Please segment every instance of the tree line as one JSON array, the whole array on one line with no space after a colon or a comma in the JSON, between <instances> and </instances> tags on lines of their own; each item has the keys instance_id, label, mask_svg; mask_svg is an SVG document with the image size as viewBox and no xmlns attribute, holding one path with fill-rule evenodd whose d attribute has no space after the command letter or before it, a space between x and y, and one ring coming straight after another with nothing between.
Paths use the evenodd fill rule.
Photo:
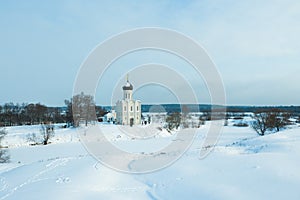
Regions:
<instances>
[{"instance_id":1,"label":"tree line","mask_svg":"<svg viewBox=\"0 0 300 200\"><path fill-rule=\"evenodd\" d=\"M296 123L300 123L300 117L298 113L291 112L277 108L270 108L268 109L261 109L251 114L252 120L250 123L251 124L245 123L234 124L234 126L240 126L242 127L250 125L257 134L261 136L265 135L268 132L278 132L284 129L289 125L293 123L291 120L292 118ZM168 130L178 129L179 127L184 128L192 128L199 127L205 123L205 121L225 119L224 126L228 126L228 118L239 119L243 119L244 116L233 117L232 113L217 113L217 116L212 117L212 112L204 112L199 116L199 120L198 124L189 119L188 111L187 113L183 108L182 112L176 112L168 113L165 122L166 122L165 127Z\"/></svg>"},{"instance_id":2,"label":"tree line","mask_svg":"<svg viewBox=\"0 0 300 200\"><path fill-rule=\"evenodd\" d=\"M82 120L86 124L92 121L96 121L98 117L100 117L107 113L101 106L96 106L94 101L93 96L82 93L81 94L75 95L69 100L65 100L65 107L49 107L43 104L39 103L22 103L22 104L10 102L0 106L0 126L32 125L48 123L65 123L69 126L78 126Z\"/></svg>"},{"instance_id":3,"label":"tree line","mask_svg":"<svg viewBox=\"0 0 300 200\"><path fill-rule=\"evenodd\" d=\"M9 103L5 103L4 105L0 106L0 126L5 126L24 125L28 125L41 124L39 123L50 121L56 123L60 123L65 122L65 117L63 113L63 109L58 107L47 107L47 106L40 103L32 103L26 104L28 103L16 104L15 104L11 102Z\"/></svg>"}]
</instances>

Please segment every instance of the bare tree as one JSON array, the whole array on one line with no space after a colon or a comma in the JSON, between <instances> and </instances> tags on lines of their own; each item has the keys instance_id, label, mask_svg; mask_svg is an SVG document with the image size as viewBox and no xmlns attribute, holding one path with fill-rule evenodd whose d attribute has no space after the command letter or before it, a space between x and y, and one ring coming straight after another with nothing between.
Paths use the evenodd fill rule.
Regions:
<instances>
[{"instance_id":1,"label":"bare tree","mask_svg":"<svg viewBox=\"0 0 300 200\"><path fill-rule=\"evenodd\" d=\"M65 104L67 107L65 115L65 119L68 126L73 126L75 125L73 117L73 112L72 107L73 107L72 103L73 101L71 97L71 100L65 100Z\"/></svg>"},{"instance_id":2,"label":"bare tree","mask_svg":"<svg viewBox=\"0 0 300 200\"><path fill-rule=\"evenodd\" d=\"M47 114L47 108L46 106L39 103L38 103L36 104L35 105L35 111L36 117L36 121L39 123L43 122L47 120L46 118Z\"/></svg>"},{"instance_id":3,"label":"bare tree","mask_svg":"<svg viewBox=\"0 0 300 200\"><path fill-rule=\"evenodd\" d=\"M43 139L42 143L45 145L47 145L48 144L50 139L53 137L54 137L55 133L54 130L54 126L51 124L42 124L41 126L40 133L41 131L42 141Z\"/></svg>"},{"instance_id":4,"label":"bare tree","mask_svg":"<svg viewBox=\"0 0 300 200\"><path fill-rule=\"evenodd\" d=\"M49 144L49 140L55 135L54 125L50 124L41 124L40 130L40 134L32 133L28 134L27 137L27 141L28 141L30 145L45 145Z\"/></svg>"},{"instance_id":5,"label":"bare tree","mask_svg":"<svg viewBox=\"0 0 300 200\"><path fill-rule=\"evenodd\" d=\"M30 122L30 124L39 124L46 120L47 111L48 111L47 107L46 106L39 103L35 104L31 103L33 104L28 104L25 108L27 116L28 115Z\"/></svg>"},{"instance_id":6,"label":"bare tree","mask_svg":"<svg viewBox=\"0 0 300 200\"><path fill-rule=\"evenodd\" d=\"M273 110L262 111L254 113L254 116L252 117L254 120L252 124L251 125L254 130L260 135L264 135L267 130L271 131L275 130L277 132L284 128L285 126L289 124L289 121L290 115L288 112L284 112L278 109L271 109Z\"/></svg>"},{"instance_id":7,"label":"bare tree","mask_svg":"<svg viewBox=\"0 0 300 200\"><path fill-rule=\"evenodd\" d=\"M167 122L166 126L169 131L173 130L174 128L177 129L178 129L179 125L180 127L181 121L181 114L179 112L176 112L169 114L166 119L166 124Z\"/></svg>"},{"instance_id":8,"label":"bare tree","mask_svg":"<svg viewBox=\"0 0 300 200\"><path fill-rule=\"evenodd\" d=\"M14 104L11 102L9 103L4 104L3 108L4 116L6 123L5 121L5 125L12 126L13 124L13 110Z\"/></svg>"},{"instance_id":9,"label":"bare tree","mask_svg":"<svg viewBox=\"0 0 300 200\"><path fill-rule=\"evenodd\" d=\"M199 120L198 124L198 128L199 127L203 125L205 125L206 121L206 116L202 115L198 117L200 118L197 120Z\"/></svg>"},{"instance_id":10,"label":"bare tree","mask_svg":"<svg viewBox=\"0 0 300 200\"><path fill-rule=\"evenodd\" d=\"M86 95L82 92L83 93L73 96L72 103L72 108L74 123L75 126L79 126L80 121L84 121L86 126L89 122L96 121L95 102L94 104L93 96L89 95Z\"/></svg>"},{"instance_id":11,"label":"bare tree","mask_svg":"<svg viewBox=\"0 0 300 200\"><path fill-rule=\"evenodd\" d=\"M181 123L183 128L189 128L189 122L188 117L189 113L189 109L187 105L182 105L182 110L181 114L182 112L181 119Z\"/></svg>"},{"instance_id":12,"label":"bare tree","mask_svg":"<svg viewBox=\"0 0 300 200\"><path fill-rule=\"evenodd\" d=\"M228 119L225 119L224 124L224 126L228 126Z\"/></svg>"},{"instance_id":13,"label":"bare tree","mask_svg":"<svg viewBox=\"0 0 300 200\"><path fill-rule=\"evenodd\" d=\"M27 143L28 141L30 145L37 145L41 144L40 138L38 137L36 133L31 133L27 134Z\"/></svg>"},{"instance_id":14,"label":"bare tree","mask_svg":"<svg viewBox=\"0 0 300 200\"><path fill-rule=\"evenodd\" d=\"M287 125L289 124L290 113L282 111L278 109L272 109L269 114L268 123L269 129L271 130L275 130L277 132L281 130Z\"/></svg>"},{"instance_id":15,"label":"bare tree","mask_svg":"<svg viewBox=\"0 0 300 200\"><path fill-rule=\"evenodd\" d=\"M0 132L0 163L5 163L9 162L10 156L8 154L7 150L4 149L2 145L1 146L2 141L7 134L7 132L3 129L1 129Z\"/></svg>"},{"instance_id":16,"label":"bare tree","mask_svg":"<svg viewBox=\"0 0 300 200\"><path fill-rule=\"evenodd\" d=\"M259 113L254 113L254 115L252 117L254 121L252 122L251 126L259 135L263 136L269 127L268 126L268 113L266 112L257 112Z\"/></svg>"}]
</instances>

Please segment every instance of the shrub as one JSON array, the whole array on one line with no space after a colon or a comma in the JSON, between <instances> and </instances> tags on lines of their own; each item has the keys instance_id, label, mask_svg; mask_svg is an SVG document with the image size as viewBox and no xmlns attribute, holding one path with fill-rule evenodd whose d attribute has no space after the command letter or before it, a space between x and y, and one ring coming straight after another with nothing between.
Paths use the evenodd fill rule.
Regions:
<instances>
[{"instance_id":1,"label":"shrub","mask_svg":"<svg viewBox=\"0 0 300 200\"><path fill-rule=\"evenodd\" d=\"M267 130L268 128L268 124L267 126L268 120L267 121L268 117L268 114L263 112L258 112L260 113L255 113L253 117L252 117L254 121L252 122L251 126L258 134L259 135L263 136Z\"/></svg>"},{"instance_id":2,"label":"shrub","mask_svg":"<svg viewBox=\"0 0 300 200\"><path fill-rule=\"evenodd\" d=\"M246 127L250 126L246 123L244 122L241 122L233 124L233 126L240 127Z\"/></svg>"},{"instance_id":3,"label":"shrub","mask_svg":"<svg viewBox=\"0 0 300 200\"><path fill-rule=\"evenodd\" d=\"M54 137L54 126L50 124L42 124L41 127L40 131L42 136L44 146L45 145L47 145L48 144L50 139L53 137Z\"/></svg>"},{"instance_id":4,"label":"shrub","mask_svg":"<svg viewBox=\"0 0 300 200\"><path fill-rule=\"evenodd\" d=\"M243 120L243 117L239 116L237 116L232 119L236 120Z\"/></svg>"},{"instance_id":5,"label":"shrub","mask_svg":"<svg viewBox=\"0 0 300 200\"><path fill-rule=\"evenodd\" d=\"M290 114L286 112L283 112L277 109L271 109L273 110L258 112L254 113L253 117L252 117L254 120L251 126L259 135L264 135L267 130L274 131L274 130L277 132L284 128L291 123L289 122Z\"/></svg>"},{"instance_id":6,"label":"shrub","mask_svg":"<svg viewBox=\"0 0 300 200\"><path fill-rule=\"evenodd\" d=\"M3 129L1 129L0 132L0 163L5 163L9 162L10 156L8 155L8 151L4 149L2 145L1 144L2 141L7 134L7 132Z\"/></svg>"},{"instance_id":7,"label":"shrub","mask_svg":"<svg viewBox=\"0 0 300 200\"><path fill-rule=\"evenodd\" d=\"M175 112L170 114L169 114L166 119L166 123L167 123L166 125L168 130L173 130L175 127L177 130L180 125L181 121L181 114L179 112Z\"/></svg>"},{"instance_id":8,"label":"shrub","mask_svg":"<svg viewBox=\"0 0 300 200\"><path fill-rule=\"evenodd\" d=\"M40 138L34 133L31 133L27 135L27 141L28 141L30 145L36 145L41 144Z\"/></svg>"}]
</instances>

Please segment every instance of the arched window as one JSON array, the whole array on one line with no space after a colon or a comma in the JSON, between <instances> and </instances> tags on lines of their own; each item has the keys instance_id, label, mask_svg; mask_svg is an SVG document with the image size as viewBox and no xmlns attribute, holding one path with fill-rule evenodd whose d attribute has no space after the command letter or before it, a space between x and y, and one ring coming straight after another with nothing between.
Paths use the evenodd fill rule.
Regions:
<instances>
[{"instance_id":1,"label":"arched window","mask_svg":"<svg viewBox=\"0 0 300 200\"><path fill-rule=\"evenodd\" d=\"M131 111L133 111L133 107L131 105Z\"/></svg>"},{"instance_id":2,"label":"arched window","mask_svg":"<svg viewBox=\"0 0 300 200\"><path fill-rule=\"evenodd\" d=\"M139 110L139 106L137 106L136 110L138 111Z\"/></svg>"},{"instance_id":3,"label":"arched window","mask_svg":"<svg viewBox=\"0 0 300 200\"><path fill-rule=\"evenodd\" d=\"M124 106L124 111L126 111L126 106Z\"/></svg>"}]
</instances>

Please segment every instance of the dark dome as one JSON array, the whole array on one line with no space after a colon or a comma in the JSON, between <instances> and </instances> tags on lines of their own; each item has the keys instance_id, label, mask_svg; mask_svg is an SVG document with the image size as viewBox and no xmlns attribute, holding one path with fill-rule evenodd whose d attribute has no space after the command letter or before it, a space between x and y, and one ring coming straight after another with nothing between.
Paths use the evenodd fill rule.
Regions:
<instances>
[{"instance_id":1,"label":"dark dome","mask_svg":"<svg viewBox=\"0 0 300 200\"><path fill-rule=\"evenodd\" d=\"M124 91L125 90L133 90L133 86L132 85L128 80L127 83L122 87Z\"/></svg>"}]
</instances>

